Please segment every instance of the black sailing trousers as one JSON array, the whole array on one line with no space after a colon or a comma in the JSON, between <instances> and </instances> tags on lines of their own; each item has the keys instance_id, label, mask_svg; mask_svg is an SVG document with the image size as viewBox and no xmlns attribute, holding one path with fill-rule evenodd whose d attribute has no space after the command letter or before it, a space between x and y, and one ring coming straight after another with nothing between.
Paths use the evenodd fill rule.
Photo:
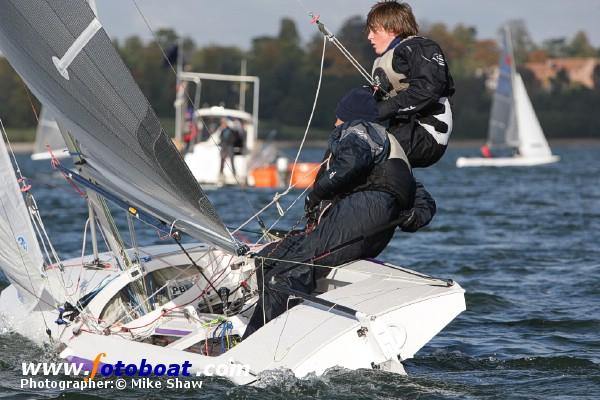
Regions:
<instances>
[{"instance_id":1,"label":"black sailing trousers","mask_svg":"<svg viewBox=\"0 0 600 400\"><path fill-rule=\"evenodd\" d=\"M323 218L315 230L307 234L303 233L288 237L279 242L272 243L259 252L256 262L259 293L263 292L263 277L264 279L264 298L260 298L244 335L245 338L263 326L263 320L267 322L275 318L297 303L296 299L288 301L289 295L279 290L272 289L270 285L276 285L280 288L288 288L309 294L316 289L316 281L329 273L330 268L297 264L292 262L304 262L322 254L335 247L358 237L365 233L387 224L399 216L400 208L395 198L389 193L377 191L364 191L351 194L337 202ZM344 247L313 262L318 265L336 266L358 259L377 256L386 246L393 236L394 228L392 228Z\"/></svg>"}]
</instances>

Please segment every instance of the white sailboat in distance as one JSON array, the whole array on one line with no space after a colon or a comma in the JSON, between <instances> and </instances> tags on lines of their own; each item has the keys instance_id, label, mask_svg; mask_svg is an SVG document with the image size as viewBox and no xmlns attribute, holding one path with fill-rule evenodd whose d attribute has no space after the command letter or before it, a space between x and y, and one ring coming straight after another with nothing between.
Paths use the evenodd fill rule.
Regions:
<instances>
[{"instance_id":1,"label":"white sailboat in distance","mask_svg":"<svg viewBox=\"0 0 600 400\"><path fill-rule=\"evenodd\" d=\"M509 27L503 26L502 33L501 53L499 63L499 75L493 99L492 108L489 122L488 137L485 147L489 151L481 157L459 157L456 162L456 167L493 167L516 166L530 166L547 164L557 162L560 158L552 154L521 77L516 71L514 61L510 31ZM503 149L513 149L513 156L494 157L492 152Z\"/></svg>"}]
</instances>

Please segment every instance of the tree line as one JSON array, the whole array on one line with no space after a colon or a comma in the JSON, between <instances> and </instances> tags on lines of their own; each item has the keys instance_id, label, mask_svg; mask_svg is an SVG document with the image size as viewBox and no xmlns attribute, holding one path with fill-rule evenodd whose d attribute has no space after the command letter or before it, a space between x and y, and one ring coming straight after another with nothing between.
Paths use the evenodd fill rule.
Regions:
<instances>
[{"instance_id":1,"label":"tree line","mask_svg":"<svg viewBox=\"0 0 600 400\"><path fill-rule=\"evenodd\" d=\"M320 63L324 40L318 32L306 43L302 42L293 19L283 18L277 35L253 38L250 50L214 45L199 47L188 37L180 41L172 29L157 30L157 40L145 42L136 36L113 42L136 81L161 118L173 118L173 103L175 95L175 73L167 64L163 53L179 43L187 68L192 71L231 74L239 74L242 60L247 60L247 73L261 78L260 105L260 117L263 127L280 128L305 126L311 111L320 71ZM524 68L525 61L537 61L558 57L600 57L600 49L592 47L584 31L579 32L572 38L556 38L537 44L532 40L523 21L511 21L511 27L516 61L543 128L549 137L600 137L600 124L595 105L600 104L600 67L594 72L595 87L591 89L571 84L564 73L559 73L553 82L551 90L543 89L532 73ZM422 24L420 34L436 40L445 52L456 87L456 93L453 99L454 123L454 135L458 138L484 138L486 134L492 94L486 87L487 74L498 62L499 51L495 40L477 38L477 29L460 24L450 27L442 23ZM313 120L313 127L327 130L332 126L336 101L350 88L365 84L364 80L332 44L327 44L323 66L323 76L317 108ZM32 109L39 110L39 103L28 91L5 59L0 59L0 116L8 127L19 128L36 126L36 118ZM369 71L375 55L366 37L364 17L355 16L347 20L336 35L359 62ZM239 88L224 84L210 84L202 88L202 102L209 104L223 104L235 108L239 100ZM246 104L252 104L249 92Z\"/></svg>"}]
</instances>

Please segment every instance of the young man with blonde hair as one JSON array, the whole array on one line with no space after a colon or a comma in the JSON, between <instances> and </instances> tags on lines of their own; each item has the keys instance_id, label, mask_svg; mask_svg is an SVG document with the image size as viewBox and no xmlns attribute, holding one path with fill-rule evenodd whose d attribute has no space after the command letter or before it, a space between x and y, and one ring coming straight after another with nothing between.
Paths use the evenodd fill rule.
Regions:
<instances>
[{"instance_id":1,"label":"young man with blonde hair","mask_svg":"<svg viewBox=\"0 0 600 400\"><path fill-rule=\"evenodd\" d=\"M390 131L404 148L412 167L427 167L437 162L444 155L452 128L452 114L449 99L454 94L454 86L444 54L438 44L432 40L417 35L419 28L411 8L408 4L395 1L380 1L373 6L367 17L368 38L378 56L374 63L372 73L379 85L375 93L378 100L379 121L387 123Z\"/></svg>"}]
</instances>

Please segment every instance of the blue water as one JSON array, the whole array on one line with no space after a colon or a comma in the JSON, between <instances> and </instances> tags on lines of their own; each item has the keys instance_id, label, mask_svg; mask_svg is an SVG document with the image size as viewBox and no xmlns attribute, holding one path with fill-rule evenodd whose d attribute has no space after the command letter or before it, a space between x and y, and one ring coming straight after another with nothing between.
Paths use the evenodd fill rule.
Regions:
<instances>
[{"instance_id":1,"label":"blue water","mask_svg":"<svg viewBox=\"0 0 600 400\"><path fill-rule=\"evenodd\" d=\"M344 399L431 398L600 398L600 184L600 145L553 147L562 160L557 164L532 168L458 169L453 166L458 155L477 154L476 148L450 149L438 166L415 172L438 201L438 213L430 227L416 234L398 233L380 258L430 274L455 279L466 289L467 311L463 313L406 364L409 376L403 377L372 370L354 371L335 370L319 378L296 379L283 372L261 387L236 387L222 379L206 379L202 390L122 391L87 391L85 397L153 398L254 399L310 398ZM32 162L25 156L19 156L20 167L32 180L36 196L55 246L64 258L77 256L81 250L81 233L87 212L83 200L49 169L48 163ZM3 330L0 336L0 397L80 398L80 392L35 391L19 389L21 361L50 360L56 357L51 351L39 348L18 335ZM227 225L237 226L271 198L275 192L268 190L244 190L227 188L207 192ZM293 225L302 215L301 201L278 226L284 228ZM143 243L161 243L153 231L137 227ZM274 221L278 213L273 208L263 216L268 223ZM312 151L306 158L318 159L321 151ZM285 207L294 196L283 199Z\"/></svg>"}]
</instances>

